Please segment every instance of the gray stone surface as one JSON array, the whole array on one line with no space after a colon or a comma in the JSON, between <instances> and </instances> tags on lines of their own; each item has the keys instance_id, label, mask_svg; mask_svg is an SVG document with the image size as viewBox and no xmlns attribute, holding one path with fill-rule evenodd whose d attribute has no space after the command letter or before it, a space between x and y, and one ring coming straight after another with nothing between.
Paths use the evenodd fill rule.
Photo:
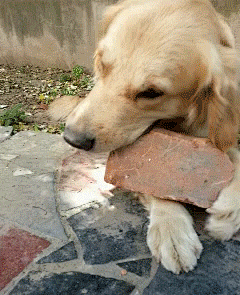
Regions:
<instances>
[{"instance_id":1,"label":"gray stone surface","mask_svg":"<svg viewBox=\"0 0 240 295\"><path fill-rule=\"evenodd\" d=\"M140 259L133 261L129 261L121 263L118 263L118 265L127 271L130 272L134 273L140 276L144 276L146 277L150 276L151 268L152 258L149 258L145 259Z\"/></svg>"},{"instance_id":2,"label":"gray stone surface","mask_svg":"<svg viewBox=\"0 0 240 295\"><path fill-rule=\"evenodd\" d=\"M13 130L13 127L11 126L8 127L0 126L0 143L4 141L10 137Z\"/></svg>"},{"instance_id":3,"label":"gray stone surface","mask_svg":"<svg viewBox=\"0 0 240 295\"><path fill-rule=\"evenodd\" d=\"M240 295L240 282L239 278L240 272L240 242L238 241L220 242L209 240L203 242L204 249L197 266L192 272L175 275L169 272L160 266L155 276L149 286L145 290L143 294L146 295L167 295L172 294L177 295L181 295L185 294L190 295L228 295Z\"/></svg>"},{"instance_id":4,"label":"gray stone surface","mask_svg":"<svg viewBox=\"0 0 240 295\"><path fill-rule=\"evenodd\" d=\"M70 146L64 142L61 136L59 135L40 132L22 131L11 137L11 140L3 142L0 146L0 153L9 154L13 154L30 155L35 156L39 158L43 157L46 158L50 158L57 159L62 156L63 152L70 150Z\"/></svg>"},{"instance_id":5,"label":"gray stone surface","mask_svg":"<svg viewBox=\"0 0 240 295\"><path fill-rule=\"evenodd\" d=\"M61 136L44 133L21 132L0 144L0 177L1 181L0 202L0 216L6 220L14 221L21 225L37 231L45 235L63 240L67 239L60 221L56 208L54 186L54 174L56 169L59 165L59 161L62 155L71 148L63 141Z\"/></svg>"},{"instance_id":6,"label":"gray stone surface","mask_svg":"<svg viewBox=\"0 0 240 295\"><path fill-rule=\"evenodd\" d=\"M102 264L132 257L137 257L140 255L148 254L149 250L146 243L146 233L148 220L146 212L140 203L134 199L131 194L120 192L115 192L115 196L110 200L111 204L110 208L89 208L69 218L68 221L76 234L84 250L84 259L87 264Z\"/></svg>"},{"instance_id":7,"label":"gray stone surface","mask_svg":"<svg viewBox=\"0 0 240 295\"><path fill-rule=\"evenodd\" d=\"M73 260L78 258L76 248L75 250L74 242L70 242L59 249L53 252L49 255L45 257L44 257L38 261L38 264L49 263L61 262Z\"/></svg>"},{"instance_id":8,"label":"gray stone surface","mask_svg":"<svg viewBox=\"0 0 240 295\"><path fill-rule=\"evenodd\" d=\"M32 272L17 285L10 294L11 295L67 295L83 294L96 295L128 295L134 290L134 286L128 283L118 280L110 278L106 278L99 276L82 273L74 272L65 273L61 274L50 274L44 277L41 276L41 273L34 273Z\"/></svg>"},{"instance_id":9,"label":"gray stone surface","mask_svg":"<svg viewBox=\"0 0 240 295\"><path fill-rule=\"evenodd\" d=\"M21 132L0 144L0 177L1 181L0 202L0 224L13 221L28 229L32 233L40 233L44 236L51 237L51 245L40 254L41 259L37 259L3 290L3 294L92 294L127 294L135 295L180 294L192 295L219 294L234 294L238 295L239 285L240 246L239 241L215 242L206 237L204 230L204 222L207 216L204 210L191 205L187 206L196 221L196 227L204 246L204 250L198 265L194 271L177 276L167 271L152 258L146 243L146 236L148 220L146 211L136 198L134 194L116 189L112 192L114 197L109 198L103 180L103 163L91 162L95 165L86 165L89 159L82 154L80 164L76 155L62 140L60 136L41 133ZM58 193L54 190L55 170L62 168L61 163L65 165L65 173L58 179L62 180ZM85 175L82 171L83 166L94 181L94 185L85 186L86 182ZM67 154L68 163L61 160L66 150ZM64 230L69 234L67 239ZM56 196L58 203L57 207L55 201Z\"/></svg>"}]
</instances>

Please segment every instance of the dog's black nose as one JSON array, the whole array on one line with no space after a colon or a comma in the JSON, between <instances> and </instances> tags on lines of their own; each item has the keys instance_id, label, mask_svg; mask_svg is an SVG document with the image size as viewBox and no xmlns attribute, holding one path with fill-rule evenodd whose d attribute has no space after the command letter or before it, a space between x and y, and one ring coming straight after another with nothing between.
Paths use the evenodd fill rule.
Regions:
<instances>
[{"instance_id":1,"label":"dog's black nose","mask_svg":"<svg viewBox=\"0 0 240 295\"><path fill-rule=\"evenodd\" d=\"M91 135L87 133L78 133L74 131L67 127L66 126L64 133L64 138L66 142L76 148L81 149L88 151L92 149L95 143L95 138Z\"/></svg>"}]
</instances>

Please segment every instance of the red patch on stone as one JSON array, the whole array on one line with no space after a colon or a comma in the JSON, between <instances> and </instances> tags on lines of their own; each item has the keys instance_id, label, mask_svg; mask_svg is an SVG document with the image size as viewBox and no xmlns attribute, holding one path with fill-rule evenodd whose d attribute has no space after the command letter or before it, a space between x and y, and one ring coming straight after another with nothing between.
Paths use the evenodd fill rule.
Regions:
<instances>
[{"instance_id":1,"label":"red patch on stone","mask_svg":"<svg viewBox=\"0 0 240 295\"><path fill-rule=\"evenodd\" d=\"M60 170L59 188L60 190L73 191L80 191L88 186L93 183L96 183L96 179L93 177L92 172L96 167L96 160L100 163L105 162L105 156L96 155L85 152L80 150L73 154L65 158L62 162L61 171Z\"/></svg>"},{"instance_id":2,"label":"red patch on stone","mask_svg":"<svg viewBox=\"0 0 240 295\"><path fill-rule=\"evenodd\" d=\"M51 244L46 240L33 235L26 231L11 227L3 226L0 230L0 290L2 289L29 264L40 253Z\"/></svg>"}]
</instances>

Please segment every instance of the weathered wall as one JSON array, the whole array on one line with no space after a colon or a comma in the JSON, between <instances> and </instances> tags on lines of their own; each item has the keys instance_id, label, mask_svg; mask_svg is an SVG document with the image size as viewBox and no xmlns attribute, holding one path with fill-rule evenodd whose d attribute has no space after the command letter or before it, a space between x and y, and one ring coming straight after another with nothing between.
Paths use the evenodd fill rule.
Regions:
<instances>
[{"instance_id":1,"label":"weathered wall","mask_svg":"<svg viewBox=\"0 0 240 295\"><path fill-rule=\"evenodd\" d=\"M236 38L236 46L240 53L240 0L211 0L211 1L217 10L218 11L223 15L224 15L231 27L234 34Z\"/></svg>"},{"instance_id":2,"label":"weathered wall","mask_svg":"<svg viewBox=\"0 0 240 295\"><path fill-rule=\"evenodd\" d=\"M72 68L73 65L78 64L91 68L94 49L96 45L97 25L104 9L109 4L116 2L116 0L0 0L0 64L31 64L46 67ZM211 0L220 12L221 12L228 18L237 39L238 48L240 49L240 0Z\"/></svg>"},{"instance_id":3,"label":"weathered wall","mask_svg":"<svg viewBox=\"0 0 240 295\"><path fill-rule=\"evenodd\" d=\"M43 0L0 0L0 63L9 64L7 63L22 64L30 64L50 67L69 68L76 64L84 65L89 68L91 67L93 54L96 43L97 31L97 25L104 9L109 4L116 2L116 0Z\"/></svg>"}]
</instances>

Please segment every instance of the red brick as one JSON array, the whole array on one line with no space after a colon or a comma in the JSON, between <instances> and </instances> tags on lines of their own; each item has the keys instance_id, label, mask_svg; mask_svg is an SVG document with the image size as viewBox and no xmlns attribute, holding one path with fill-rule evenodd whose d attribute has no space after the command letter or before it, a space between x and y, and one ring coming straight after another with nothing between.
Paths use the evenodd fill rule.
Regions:
<instances>
[{"instance_id":1,"label":"red brick","mask_svg":"<svg viewBox=\"0 0 240 295\"><path fill-rule=\"evenodd\" d=\"M105 177L105 181L121 188L154 196L165 199L175 200L196 205L203 208L209 208L216 199L221 189L225 187L231 180L233 176L234 168L228 156L213 146L208 139L198 138L188 136L169 131L160 128L156 128L142 137L133 144L115 151L111 153L107 163Z\"/></svg>"},{"instance_id":2,"label":"red brick","mask_svg":"<svg viewBox=\"0 0 240 295\"><path fill-rule=\"evenodd\" d=\"M0 290L2 289L16 276L44 249L50 245L49 241L30 234L29 232L15 228L5 226L1 228L0 237Z\"/></svg>"}]
</instances>

